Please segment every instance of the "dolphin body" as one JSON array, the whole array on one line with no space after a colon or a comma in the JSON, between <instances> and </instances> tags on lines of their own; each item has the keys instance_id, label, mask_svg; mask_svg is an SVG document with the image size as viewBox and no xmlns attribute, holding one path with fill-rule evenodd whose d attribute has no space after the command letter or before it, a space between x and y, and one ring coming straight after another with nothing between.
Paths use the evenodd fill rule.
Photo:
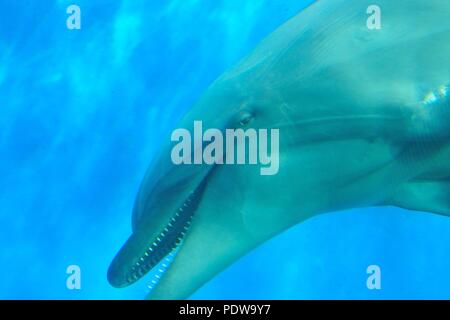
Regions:
<instances>
[{"instance_id":1,"label":"dolphin body","mask_svg":"<svg viewBox=\"0 0 450 320\"><path fill-rule=\"evenodd\" d=\"M278 128L280 136L279 157L280 165L278 175L260 176L258 166L218 165L173 165L170 156L172 144L169 139L149 168L137 197L133 214L133 233L112 262L108 272L108 280L114 287L124 287L138 280L167 255L177 251L172 264L149 296L154 299L179 299L186 298L222 270L260 244L289 228L318 214L358 207L389 205L446 215L450 215L450 105L449 98L450 68L450 0L376 0L382 12L382 29L370 30L367 26L367 9L373 0L322 0L316 2L272 33L247 57L215 81L176 127L192 130L193 121L202 120L204 128Z\"/></svg>"}]
</instances>

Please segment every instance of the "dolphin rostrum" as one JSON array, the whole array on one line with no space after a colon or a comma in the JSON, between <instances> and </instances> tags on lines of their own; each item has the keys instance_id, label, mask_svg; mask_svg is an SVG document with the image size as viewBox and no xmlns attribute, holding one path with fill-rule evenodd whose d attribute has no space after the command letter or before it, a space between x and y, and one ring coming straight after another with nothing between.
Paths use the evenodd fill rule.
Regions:
<instances>
[{"instance_id":1,"label":"dolphin rostrum","mask_svg":"<svg viewBox=\"0 0 450 320\"><path fill-rule=\"evenodd\" d=\"M247 57L215 81L176 127L191 130L195 121L202 121L203 127L223 130L230 128L279 129L279 171L274 175L260 175L259 167L250 165L175 165L170 157L173 144L169 138L152 163L143 181L135 203L132 234L115 258L108 271L109 282L116 287L128 286L139 279L171 253L174 257L172 263L149 297L156 299L185 299L218 273L257 246L294 225L318 214L358 207L389 205L446 215L450 214L450 37L450 0L376 0L381 12L381 29L367 28L368 9L373 0L319 0L272 33Z\"/></svg>"}]
</instances>

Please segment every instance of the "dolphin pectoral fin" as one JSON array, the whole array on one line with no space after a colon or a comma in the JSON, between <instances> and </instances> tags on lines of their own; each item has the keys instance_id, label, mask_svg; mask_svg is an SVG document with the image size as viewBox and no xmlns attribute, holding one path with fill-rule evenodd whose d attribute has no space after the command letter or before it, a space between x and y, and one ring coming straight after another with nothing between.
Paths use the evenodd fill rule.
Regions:
<instances>
[{"instance_id":1,"label":"dolphin pectoral fin","mask_svg":"<svg viewBox=\"0 0 450 320\"><path fill-rule=\"evenodd\" d=\"M426 180L418 180L407 183L403 185L395 192L394 197L389 200L386 204L395 206L410 210L431 212L442 215L450 216L450 178L443 180L432 181Z\"/></svg>"}]
</instances>

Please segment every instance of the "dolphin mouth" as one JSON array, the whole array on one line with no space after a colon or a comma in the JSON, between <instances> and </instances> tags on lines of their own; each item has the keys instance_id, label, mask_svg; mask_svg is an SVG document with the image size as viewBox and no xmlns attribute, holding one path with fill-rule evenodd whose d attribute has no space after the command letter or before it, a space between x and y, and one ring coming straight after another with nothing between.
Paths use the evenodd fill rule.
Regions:
<instances>
[{"instance_id":1,"label":"dolphin mouth","mask_svg":"<svg viewBox=\"0 0 450 320\"><path fill-rule=\"evenodd\" d=\"M197 187L189 193L183 202L168 221L160 230L159 235L150 240L140 255L133 257L134 263L125 269L121 268L119 277L116 269L120 268L121 252L118 254L108 270L108 280L112 286L119 288L126 287L136 282L142 278L162 261L166 257L170 255L174 256L180 247L191 225L192 220L200 202L206 185L206 176ZM126 249L128 243L132 241L131 237L127 242L122 250Z\"/></svg>"}]
</instances>

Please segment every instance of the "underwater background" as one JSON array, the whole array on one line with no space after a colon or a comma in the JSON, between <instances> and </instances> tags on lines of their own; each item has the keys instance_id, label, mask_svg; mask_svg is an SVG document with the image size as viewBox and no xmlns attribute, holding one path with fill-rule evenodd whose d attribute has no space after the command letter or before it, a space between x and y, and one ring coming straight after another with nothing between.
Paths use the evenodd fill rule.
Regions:
<instances>
[{"instance_id":1,"label":"underwater background","mask_svg":"<svg viewBox=\"0 0 450 320\"><path fill-rule=\"evenodd\" d=\"M143 175L157 148L177 121L215 78L237 62L270 32L312 2L295 0L123 0L119 1L105 0L0 0L0 299L141 299L147 294L148 277L125 289L113 289L106 280L107 269L112 259L131 232L131 210ZM422 299L450 299L450 218L388 207L360 209L318 216L297 226L268 242L233 265L194 294L195 299L389 299L399 298ZM66 9L71 3L81 7L82 30L68 30ZM81 290L68 290L66 268L73 263L81 268ZM381 267L381 290L368 290L366 268L374 264Z\"/></svg>"}]
</instances>

